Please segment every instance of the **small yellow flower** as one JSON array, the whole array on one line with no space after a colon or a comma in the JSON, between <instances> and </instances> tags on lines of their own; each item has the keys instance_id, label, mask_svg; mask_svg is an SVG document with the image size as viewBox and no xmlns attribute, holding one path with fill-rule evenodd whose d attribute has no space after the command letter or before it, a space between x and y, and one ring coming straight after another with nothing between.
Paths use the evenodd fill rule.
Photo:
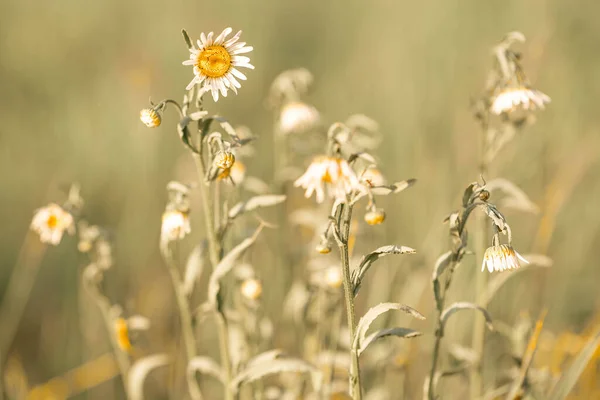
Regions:
<instances>
[{"instance_id":1,"label":"small yellow flower","mask_svg":"<svg viewBox=\"0 0 600 400\"><path fill-rule=\"evenodd\" d=\"M319 113L315 108L302 102L289 102L282 107L279 122L279 126L282 133L286 134L304 131L308 130L316 125L319 121Z\"/></svg>"},{"instance_id":2,"label":"small yellow flower","mask_svg":"<svg viewBox=\"0 0 600 400\"><path fill-rule=\"evenodd\" d=\"M484 254L481 271L484 271L486 267L489 272L498 271L503 271L509 269L515 269L520 267L520 263L519 260L528 264L529 262L525 259L509 245L501 244L503 245L495 245L487 249Z\"/></svg>"},{"instance_id":3,"label":"small yellow flower","mask_svg":"<svg viewBox=\"0 0 600 400\"><path fill-rule=\"evenodd\" d=\"M55 245L59 244L65 231L72 235L75 229L73 216L57 204L52 203L47 206L39 209L35 213L31 225L31 229L40 235L40 240L44 243Z\"/></svg>"},{"instance_id":4,"label":"small yellow flower","mask_svg":"<svg viewBox=\"0 0 600 400\"><path fill-rule=\"evenodd\" d=\"M331 248L328 244L324 243L321 243L315 247L316 251L321 254L328 254L331 252Z\"/></svg>"},{"instance_id":5,"label":"small yellow flower","mask_svg":"<svg viewBox=\"0 0 600 400\"><path fill-rule=\"evenodd\" d=\"M235 160L235 161L231 167L223 170L223 172L219 175L217 179L221 180L225 180L227 182L232 181L236 185L240 184L244 180L245 176L246 168L244 164L239 160Z\"/></svg>"},{"instance_id":6,"label":"small yellow flower","mask_svg":"<svg viewBox=\"0 0 600 400\"><path fill-rule=\"evenodd\" d=\"M504 89L495 97L492 103L491 109L493 113L498 115L506 112L510 112L520 108L527 110L544 109L544 106L551 101L550 97L540 91L524 87L514 87Z\"/></svg>"},{"instance_id":7,"label":"small yellow flower","mask_svg":"<svg viewBox=\"0 0 600 400\"><path fill-rule=\"evenodd\" d=\"M188 214L178 210L170 210L163 213L162 219L161 238L163 241L168 242L184 238L191 230Z\"/></svg>"},{"instance_id":8,"label":"small yellow flower","mask_svg":"<svg viewBox=\"0 0 600 400\"><path fill-rule=\"evenodd\" d=\"M246 80L246 76L236 68L242 67L254 69L249 58L240 54L251 52L254 47L246 46L246 42L238 42L242 31L237 32L232 38L226 39L233 30L228 27L213 40L214 32L207 34L201 33L200 40L196 41L199 49L191 48L189 60L184 61L183 65L193 66L194 77L185 89L190 90L195 84L202 84L206 89L211 91L214 101L218 101L219 93L225 98L229 89L236 93L241 86L237 79Z\"/></svg>"},{"instance_id":9,"label":"small yellow flower","mask_svg":"<svg viewBox=\"0 0 600 400\"><path fill-rule=\"evenodd\" d=\"M161 116L159 112L153 108L151 109L145 109L141 110L140 115L140 120L147 126L151 128L157 127L160 126L161 122Z\"/></svg>"},{"instance_id":10,"label":"small yellow flower","mask_svg":"<svg viewBox=\"0 0 600 400\"><path fill-rule=\"evenodd\" d=\"M256 279L246 279L242 284L240 289L243 296L250 300L257 300L262 294L262 285L260 281Z\"/></svg>"},{"instance_id":11,"label":"small yellow flower","mask_svg":"<svg viewBox=\"0 0 600 400\"><path fill-rule=\"evenodd\" d=\"M341 287L342 283L343 283L341 269L339 266L332 266L327 269L325 273L325 281L328 286L335 289Z\"/></svg>"},{"instance_id":12,"label":"small yellow flower","mask_svg":"<svg viewBox=\"0 0 600 400\"><path fill-rule=\"evenodd\" d=\"M229 170L233 166L235 162L235 158L234 154L228 151L219 151L215 156L213 161L214 165L224 171Z\"/></svg>"},{"instance_id":13,"label":"small yellow flower","mask_svg":"<svg viewBox=\"0 0 600 400\"><path fill-rule=\"evenodd\" d=\"M305 196L308 199L315 191L316 195L316 201L319 203L323 202L325 197L325 186L327 189L328 195L333 198L344 200L348 194L355 190L360 191L364 190L355 173L345 159L337 157L323 156L318 156L312 162L305 173L294 182L294 186L306 189Z\"/></svg>"},{"instance_id":14,"label":"small yellow flower","mask_svg":"<svg viewBox=\"0 0 600 400\"><path fill-rule=\"evenodd\" d=\"M383 209L376 209L370 211L365 214L364 218L366 222L370 225L377 225L383 223L385 219L386 215Z\"/></svg>"}]
</instances>

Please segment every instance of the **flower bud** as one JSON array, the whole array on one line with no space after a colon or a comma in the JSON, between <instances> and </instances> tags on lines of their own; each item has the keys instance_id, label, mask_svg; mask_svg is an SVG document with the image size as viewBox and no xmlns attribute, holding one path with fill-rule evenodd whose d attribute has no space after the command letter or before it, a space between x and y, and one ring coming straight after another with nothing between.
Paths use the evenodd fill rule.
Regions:
<instances>
[{"instance_id":1,"label":"flower bud","mask_svg":"<svg viewBox=\"0 0 600 400\"><path fill-rule=\"evenodd\" d=\"M366 222L370 225L376 225L380 224L384 222L386 216L384 210L382 209L373 209L365 214L364 218Z\"/></svg>"},{"instance_id":2,"label":"flower bud","mask_svg":"<svg viewBox=\"0 0 600 400\"><path fill-rule=\"evenodd\" d=\"M479 194L479 199L483 201L488 201L490 197L490 192L486 190L482 190Z\"/></svg>"},{"instance_id":3,"label":"flower bud","mask_svg":"<svg viewBox=\"0 0 600 400\"><path fill-rule=\"evenodd\" d=\"M215 166L223 170L228 170L233 166L235 162L235 158L234 154L228 151L221 151L216 154L214 159L213 162Z\"/></svg>"},{"instance_id":4,"label":"flower bud","mask_svg":"<svg viewBox=\"0 0 600 400\"><path fill-rule=\"evenodd\" d=\"M328 243L321 243L315 247L316 251L321 254L327 254L331 252L331 248Z\"/></svg>"},{"instance_id":5,"label":"flower bud","mask_svg":"<svg viewBox=\"0 0 600 400\"><path fill-rule=\"evenodd\" d=\"M161 122L161 115L156 109L152 108L150 109L145 109L141 110L140 115L140 120L148 127L152 128L160 126Z\"/></svg>"}]
</instances>

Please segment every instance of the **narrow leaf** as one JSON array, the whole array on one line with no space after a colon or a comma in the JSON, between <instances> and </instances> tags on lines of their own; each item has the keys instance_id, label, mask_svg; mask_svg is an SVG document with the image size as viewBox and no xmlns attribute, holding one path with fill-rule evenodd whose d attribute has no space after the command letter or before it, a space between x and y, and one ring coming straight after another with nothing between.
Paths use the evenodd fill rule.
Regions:
<instances>
[{"instance_id":1,"label":"narrow leaf","mask_svg":"<svg viewBox=\"0 0 600 400\"><path fill-rule=\"evenodd\" d=\"M458 311L471 309L480 311L484 316L486 320L487 327L493 331L492 320L490 315L486 309L475 304L467 302L456 302L449 307L445 309L442 313L440 317L442 326L442 330L444 328L446 323L450 316Z\"/></svg>"},{"instance_id":2,"label":"narrow leaf","mask_svg":"<svg viewBox=\"0 0 600 400\"><path fill-rule=\"evenodd\" d=\"M276 359L283 355L283 351L279 349L273 349L275 350L270 350L257 355L248 361L247 368L250 368L254 366L259 365L268 361Z\"/></svg>"},{"instance_id":3,"label":"narrow leaf","mask_svg":"<svg viewBox=\"0 0 600 400\"><path fill-rule=\"evenodd\" d=\"M379 248L363 257L360 262L358 267L353 271L351 279L352 280L354 297L357 295L363 278L373 263L380 258L390 254L413 254L417 251L409 247L404 246L388 245Z\"/></svg>"},{"instance_id":4,"label":"narrow leaf","mask_svg":"<svg viewBox=\"0 0 600 400\"><path fill-rule=\"evenodd\" d=\"M195 379L194 374L199 371L201 374L213 376L213 377L222 382L224 382L224 376L223 372L218 364L212 359L208 357L202 356L199 356L192 358L188 364L187 372L188 376L188 379Z\"/></svg>"},{"instance_id":5,"label":"narrow leaf","mask_svg":"<svg viewBox=\"0 0 600 400\"><path fill-rule=\"evenodd\" d=\"M423 335L422 333L413 329L398 327L391 328L383 329L374 332L365 338L365 340L361 343L358 351L359 355L372 343L378 339L390 336L394 336L402 338L412 338Z\"/></svg>"},{"instance_id":6,"label":"narrow leaf","mask_svg":"<svg viewBox=\"0 0 600 400\"><path fill-rule=\"evenodd\" d=\"M451 256L452 253L453 252L449 251L439 256L435 263L435 266L433 270L432 281L435 281L439 279L439 278L446 269L450 264Z\"/></svg>"},{"instance_id":7,"label":"narrow leaf","mask_svg":"<svg viewBox=\"0 0 600 400\"><path fill-rule=\"evenodd\" d=\"M596 352L600 344L600 328L598 328L593 336L591 336L584 347L579 353L574 360L567 371L563 374L549 396L549 400L564 400L574 387L590 360Z\"/></svg>"},{"instance_id":8,"label":"narrow leaf","mask_svg":"<svg viewBox=\"0 0 600 400\"><path fill-rule=\"evenodd\" d=\"M237 204L231 208L228 215L230 219L234 219L241 214L247 212L252 211L258 208L262 207L266 207L274 205L281 203L286 200L286 195L262 195L253 197L246 201Z\"/></svg>"},{"instance_id":9,"label":"narrow leaf","mask_svg":"<svg viewBox=\"0 0 600 400\"><path fill-rule=\"evenodd\" d=\"M208 296L207 301L214 306L217 304L217 296L220 289L220 281L233 267L235 263L244 252L255 242L258 235L264 226L260 225L252 236L245 239L228 253L219 263L215 268L209 279L208 288Z\"/></svg>"},{"instance_id":10,"label":"narrow leaf","mask_svg":"<svg viewBox=\"0 0 600 400\"><path fill-rule=\"evenodd\" d=\"M206 244L207 243L203 242L195 247L192 251L189 256L186 264L183 285L183 290L186 295L187 296L191 295L195 284L198 280L201 275L204 268L204 252Z\"/></svg>"},{"instance_id":11,"label":"narrow leaf","mask_svg":"<svg viewBox=\"0 0 600 400\"><path fill-rule=\"evenodd\" d=\"M388 195L393 193L395 194L400 192L412 186L416 183L417 179L410 179L397 182L390 185L386 185L378 186L371 188L371 192L376 195Z\"/></svg>"},{"instance_id":12,"label":"narrow leaf","mask_svg":"<svg viewBox=\"0 0 600 400\"><path fill-rule=\"evenodd\" d=\"M293 372L310 373L314 390L319 392L322 381L322 374L317 367L301 359L286 358L284 359L277 359L267 360L262 363L253 365L239 373L231 382L231 387L237 392L243 383L248 383L262 378L268 375L286 372Z\"/></svg>"},{"instance_id":13,"label":"narrow leaf","mask_svg":"<svg viewBox=\"0 0 600 400\"><path fill-rule=\"evenodd\" d=\"M148 374L154 369L161 366L167 365L169 361L167 354L156 354L154 355L145 357L135 362L130 369L127 379L127 386L128 398L132 400L143 400L143 385Z\"/></svg>"},{"instance_id":14,"label":"narrow leaf","mask_svg":"<svg viewBox=\"0 0 600 400\"><path fill-rule=\"evenodd\" d=\"M358 349L360 348L365 339L366 334L371 324L382 314L391 310L400 310L418 319L425 320L424 316L416 310L406 305L395 303L381 303L369 309L357 324L356 335L353 339L353 348Z\"/></svg>"}]
</instances>

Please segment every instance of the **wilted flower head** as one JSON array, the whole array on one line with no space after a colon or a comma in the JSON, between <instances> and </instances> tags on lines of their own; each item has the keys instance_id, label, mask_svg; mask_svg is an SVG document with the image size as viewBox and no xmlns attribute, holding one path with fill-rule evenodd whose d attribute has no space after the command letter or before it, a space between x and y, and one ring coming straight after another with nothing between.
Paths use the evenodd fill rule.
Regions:
<instances>
[{"instance_id":1,"label":"wilted flower head","mask_svg":"<svg viewBox=\"0 0 600 400\"><path fill-rule=\"evenodd\" d=\"M360 178L361 182L365 184L370 187L377 186L381 186L385 184L385 179L383 175L380 170L375 167L368 167L363 173Z\"/></svg>"},{"instance_id":2,"label":"wilted flower head","mask_svg":"<svg viewBox=\"0 0 600 400\"><path fill-rule=\"evenodd\" d=\"M235 162L235 158L234 154L228 151L219 151L215 156L213 163L215 167L219 168L224 171L229 169L233 166Z\"/></svg>"},{"instance_id":3,"label":"wilted flower head","mask_svg":"<svg viewBox=\"0 0 600 400\"><path fill-rule=\"evenodd\" d=\"M233 90L235 94L241 86L237 79L246 80L246 76L235 67L242 67L254 69L248 57L239 55L253 50L252 46L246 46L246 42L238 42L242 31L237 32L232 38L226 39L228 35L232 32L232 28L227 27L223 32L213 39L214 33L210 32L207 36L203 32L197 42L198 49L190 48L190 59L183 62L183 65L192 65L195 76L185 89L189 90L196 84L203 84L206 89L211 91L214 101L218 101L219 93L225 98L229 89Z\"/></svg>"},{"instance_id":4,"label":"wilted flower head","mask_svg":"<svg viewBox=\"0 0 600 400\"><path fill-rule=\"evenodd\" d=\"M545 104L551 101L550 97L540 91L524 87L514 87L512 88L505 88L495 97L492 103L491 109L493 113L498 115L506 112L510 112L521 108L527 110L544 109Z\"/></svg>"},{"instance_id":5,"label":"wilted flower head","mask_svg":"<svg viewBox=\"0 0 600 400\"><path fill-rule=\"evenodd\" d=\"M246 279L242 284L240 289L243 296L250 300L257 300L262 294L262 285L260 281L256 279Z\"/></svg>"},{"instance_id":6,"label":"wilted flower head","mask_svg":"<svg viewBox=\"0 0 600 400\"><path fill-rule=\"evenodd\" d=\"M279 127L282 133L286 134L305 131L316 125L319 121L319 113L315 108L303 102L294 101L287 103L282 107L279 122Z\"/></svg>"},{"instance_id":7,"label":"wilted flower head","mask_svg":"<svg viewBox=\"0 0 600 400\"><path fill-rule=\"evenodd\" d=\"M151 128L160 126L161 122L161 114L157 109L153 108L145 109L140 111L140 120L147 126Z\"/></svg>"},{"instance_id":8,"label":"wilted flower head","mask_svg":"<svg viewBox=\"0 0 600 400\"><path fill-rule=\"evenodd\" d=\"M169 210L164 212L162 217L161 238L162 242L168 242L184 238L191 230L188 213L177 210Z\"/></svg>"},{"instance_id":9,"label":"wilted flower head","mask_svg":"<svg viewBox=\"0 0 600 400\"><path fill-rule=\"evenodd\" d=\"M503 245L495 245L490 247L485 251L482 264L482 271L484 271L486 267L490 273L494 271L503 271L509 269L515 269L520 267L520 263L519 260L525 263L530 263L525 259L509 245L501 244Z\"/></svg>"},{"instance_id":10,"label":"wilted flower head","mask_svg":"<svg viewBox=\"0 0 600 400\"><path fill-rule=\"evenodd\" d=\"M70 234L74 234L74 219L72 215L57 204L52 203L47 206L39 209L35 213L30 228L40 235L40 240L44 243L55 245L59 244L65 231L66 231Z\"/></svg>"},{"instance_id":11,"label":"wilted flower head","mask_svg":"<svg viewBox=\"0 0 600 400\"><path fill-rule=\"evenodd\" d=\"M383 223L385 219L386 215L383 209L374 209L367 212L364 217L365 221L370 225L377 225Z\"/></svg>"},{"instance_id":12,"label":"wilted flower head","mask_svg":"<svg viewBox=\"0 0 600 400\"><path fill-rule=\"evenodd\" d=\"M218 175L218 180L224 180L228 182L232 181L236 185L240 184L244 180L245 176L246 168L244 164L239 160L235 160L235 161L231 167L224 169L222 173Z\"/></svg>"},{"instance_id":13,"label":"wilted flower head","mask_svg":"<svg viewBox=\"0 0 600 400\"><path fill-rule=\"evenodd\" d=\"M316 191L316 199L318 203L324 202L325 194L325 184L327 187L328 195L334 198L341 199L345 199L347 194L355 190L361 191L363 189L356 175L346 160L338 157L322 156L318 156L312 162L305 173L294 182L294 186L306 189L305 197L309 198Z\"/></svg>"}]
</instances>

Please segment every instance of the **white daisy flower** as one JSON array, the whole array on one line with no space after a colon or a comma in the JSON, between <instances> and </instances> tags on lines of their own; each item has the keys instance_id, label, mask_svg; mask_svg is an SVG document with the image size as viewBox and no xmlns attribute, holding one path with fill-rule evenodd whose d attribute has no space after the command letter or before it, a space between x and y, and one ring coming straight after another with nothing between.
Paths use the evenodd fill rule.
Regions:
<instances>
[{"instance_id":1,"label":"white daisy flower","mask_svg":"<svg viewBox=\"0 0 600 400\"><path fill-rule=\"evenodd\" d=\"M490 247L485 251L482 264L482 271L484 271L486 267L489 272L502 271L509 269L515 269L520 267L520 264L519 260L527 264L530 263L517 252L511 246L502 244L504 245L497 245Z\"/></svg>"},{"instance_id":2,"label":"white daisy flower","mask_svg":"<svg viewBox=\"0 0 600 400\"><path fill-rule=\"evenodd\" d=\"M346 160L336 157L318 156L312 162L305 173L294 182L294 186L306 189L305 196L307 199L316 191L316 199L318 203L324 202L325 194L325 184L327 184L328 196L345 201L346 195L354 190L363 191L364 189L356 175Z\"/></svg>"},{"instance_id":3,"label":"white daisy flower","mask_svg":"<svg viewBox=\"0 0 600 400\"><path fill-rule=\"evenodd\" d=\"M515 110L520 107L526 110L544 109L546 104L551 101L550 97L540 91L523 87L516 88L507 88L501 91L494 99L491 108L492 112L497 115Z\"/></svg>"},{"instance_id":4,"label":"white daisy flower","mask_svg":"<svg viewBox=\"0 0 600 400\"><path fill-rule=\"evenodd\" d=\"M183 65L192 65L195 76L185 89L190 90L195 84L203 84L204 88L211 91L214 101L218 101L219 93L225 98L229 89L236 93L241 86L237 79L246 80L246 76L236 68L241 67L254 69L249 58L240 54L251 52L254 47L246 46L246 42L238 42L242 31L237 32L232 38L226 39L228 35L232 32L232 28L227 27L223 32L213 39L214 33L210 32L207 36L203 32L197 42L198 49L190 48L190 59L183 62Z\"/></svg>"},{"instance_id":5,"label":"white daisy flower","mask_svg":"<svg viewBox=\"0 0 600 400\"><path fill-rule=\"evenodd\" d=\"M157 127L160 126L161 122L161 116L159 112L153 108L151 109L145 109L141 110L140 115L140 120L147 126L151 128Z\"/></svg>"},{"instance_id":6,"label":"white daisy flower","mask_svg":"<svg viewBox=\"0 0 600 400\"><path fill-rule=\"evenodd\" d=\"M57 204L52 203L47 206L39 209L36 211L31 224L31 229L40 235L40 240L44 243L55 245L59 244L65 231L72 235L75 232L74 219L72 215Z\"/></svg>"},{"instance_id":7,"label":"white daisy flower","mask_svg":"<svg viewBox=\"0 0 600 400\"><path fill-rule=\"evenodd\" d=\"M191 228L188 214L177 210L164 211L162 218L161 235L161 240L164 242L168 242L184 238L187 234L191 232Z\"/></svg>"},{"instance_id":8,"label":"white daisy flower","mask_svg":"<svg viewBox=\"0 0 600 400\"><path fill-rule=\"evenodd\" d=\"M319 121L319 113L314 107L302 102L288 102L282 107L279 122L279 127L282 133L286 134L305 131L316 125Z\"/></svg>"}]
</instances>

